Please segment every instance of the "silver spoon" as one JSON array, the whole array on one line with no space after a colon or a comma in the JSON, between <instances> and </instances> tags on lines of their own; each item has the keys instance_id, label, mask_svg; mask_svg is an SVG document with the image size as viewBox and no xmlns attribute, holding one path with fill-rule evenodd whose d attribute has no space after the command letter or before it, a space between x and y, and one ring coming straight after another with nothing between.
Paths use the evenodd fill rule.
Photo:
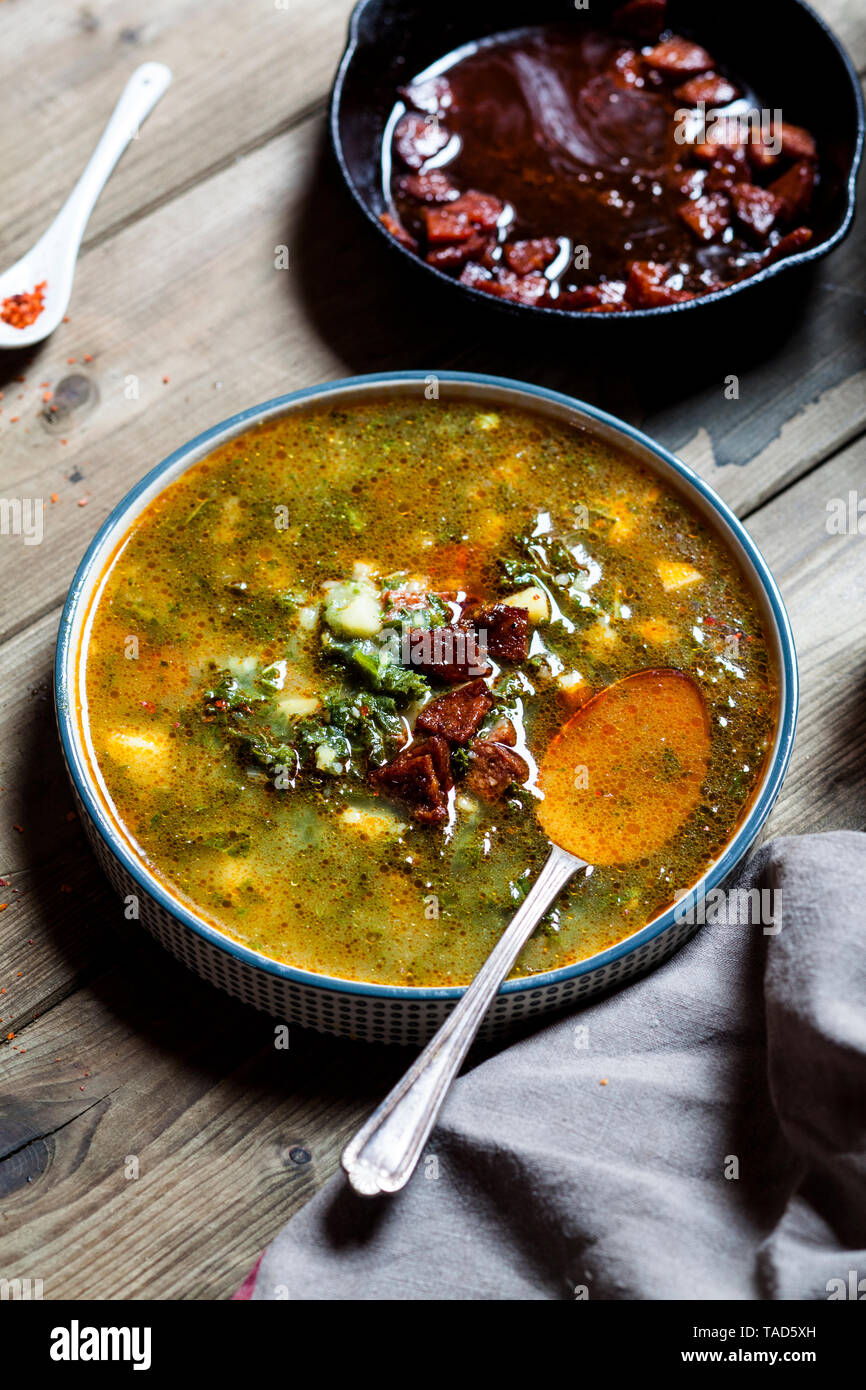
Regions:
<instances>
[{"instance_id":1,"label":"silver spoon","mask_svg":"<svg viewBox=\"0 0 866 1390\"><path fill-rule=\"evenodd\" d=\"M128 143L136 136L139 126L166 91L172 80L171 70L162 63L149 62L138 67L129 80L91 158L68 199L48 229L34 246L0 277L0 302L17 295L32 293L37 285L45 283L43 307L32 324L19 329L0 319L0 349L16 349L32 346L49 336L63 319L69 304L78 252L88 220L99 195Z\"/></svg>"},{"instance_id":2,"label":"silver spoon","mask_svg":"<svg viewBox=\"0 0 866 1390\"><path fill-rule=\"evenodd\" d=\"M667 843L699 800L709 753L709 730L703 697L691 679L676 671L652 670L631 675L600 692L568 721L550 745L540 767L540 784L545 794L538 815L553 847L532 888L483 966L426 1048L344 1150L341 1163L355 1192L368 1196L397 1191L408 1181L421 1155L451 1083L460 1068L487 1011L527 941L556 896L579 869L590 869L590 861L572 852L578 847L591 854L592 864L627 863L641 858ZM674 781L651 774L666 755L673 755L683 775ZM589 772L589 783L575 776L576 769Z\"/></svg>"}]
</instances>

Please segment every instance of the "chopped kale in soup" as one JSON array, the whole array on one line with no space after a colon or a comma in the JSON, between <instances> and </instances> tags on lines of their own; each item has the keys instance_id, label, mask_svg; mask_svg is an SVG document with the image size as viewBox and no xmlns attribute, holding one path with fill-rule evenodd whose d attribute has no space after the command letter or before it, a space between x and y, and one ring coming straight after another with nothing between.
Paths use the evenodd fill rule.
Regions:
<instances>
[{"instance_id":1,"label":"chopped kale in soup","mask_svg":"<svg viewBox=\"0 0 866 1390\"><path fill-rule=\"evenodd\" d=\"M435 985L466 982L483 962L545 858L549 843L537 820L536 765L559 728L593 693L636 671L669 667L691 675L706 699L712 746L698 805L662 848L627 866L599 866L564 892L518 960L517 974L531 974L580 960L636 931L697 880L729 839L753 796L774 734L776 682L755 599L730 551L688 503L643 466L583 431L510 407L399 398L341 408L296 411L233 440L187 471L148 507L116 551L99 597L86 654L87 718L95 756L117 815L148 865L180 898L236 940L279 960L313 972L390 984ZM685 774L673 752L648 774L674 783Z\"/></svg>"}]
</instances>

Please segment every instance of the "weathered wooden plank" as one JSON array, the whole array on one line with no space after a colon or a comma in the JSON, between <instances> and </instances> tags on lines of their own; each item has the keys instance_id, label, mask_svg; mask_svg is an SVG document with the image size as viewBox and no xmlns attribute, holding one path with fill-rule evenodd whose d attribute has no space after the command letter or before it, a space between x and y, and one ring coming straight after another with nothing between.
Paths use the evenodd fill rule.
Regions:
<instances>
[{"instance_id":1,"label":"weathered wooden plank","mask_svg":"<svg viewBox=\"0 0 866 1390\"><path fill-rule=\"evenodd\" d=\"M59 749L51 689L51 654L59 617L56 610L6 645L0 665L4 695L0 726L0 874L0 1037L18 1031L93 974L106 954L116 951L110 924L122 925L122 917L101 875L97 873L72 806L71 794Z\"/></svg>"},{"instance_id":2,"label":"weathered wooden plank","mask_svg":"<svg viewBox=\"0 0 866 1390\"><path fill-rule=\"evenodd\" d=\"M0 1219L4 1276L43 1278L45 1298L225 1297L240 1283L259 1250L336 1166L340 1148L365 1111L406 1063L401 1051L368 1048L291 1030L288 1049L276 1049L273 1022L201 985L154 946L146 945L26 1029L24 1054L6 1047L0 1068L3 1145L0 1149ZM312 1159L299 1164L289 1155L298 1147Z\"/></svg>"},{"instance_id":3,"label":"weathered wooden plank","mask_svg":"<svg viewBox=\"0 0 866 1390\"><path fill-rule=\"evenodd\" d=\"M34 6L23 0L7 0L0 8L0 48L6 65L27 79L0 83L0 161L4 170L4 195L0 209L0 242L7 265L25 251L49 224L90 155L128 76L139 62L158 59L173 68L174 83L133 143L104 191L87 231L89 241L103 236L243 153L261 144L325 98L343 45L352 0L292 0L286 4L263 0L152 0L145 8L131 0L92 0L84 6L56 0ZM74 313L81 302L79 286L73 306Z\"/></svg>"},{"instance_id":4,"label":"weathered wooden plank","mask_svg":"<svg viewBox=\"0 0 866 1390\"><path fill-rule=\"evenodd\" d=\"M749 517L748 526L773 569L788 607L799 657L801 688L800 722L791 766L778 803L766 827L769 836L843 828L866 829L866 724L863 719L864 679L866 675L866 589L863 578L866 561L866 509L858 513L860 530L852 529L840 535L831 530L831 508L855 494L855 502L866 503L866 440L861 439Z\"/></svg>"}]
</instances>

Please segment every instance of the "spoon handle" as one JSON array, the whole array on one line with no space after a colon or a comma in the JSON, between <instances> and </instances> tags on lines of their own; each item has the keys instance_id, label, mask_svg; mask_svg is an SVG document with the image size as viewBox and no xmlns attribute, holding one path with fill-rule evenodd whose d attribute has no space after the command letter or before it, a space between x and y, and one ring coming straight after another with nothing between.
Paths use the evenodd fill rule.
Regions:
<instances>
[{"instance_id":1,"label":"spoon handle","mask_svg":"<svg viewBox=\"0 0 866 1390\"><path fill-rule=\"evenodd\" d=\"M344 1150L341 1162L354 1189L365 1196L397 1191L404 1186L413 1172L452 1081L459 1070L487 1010L527 940L554 899L576 871L587 866L585 862L554 845L533 886L491 954L430 1043Z\"/></svg>"},{"instance_id":2,"label":"spoon handle","mask_svg":"<svg viewBox=\"0 0 866 1390\"><path fill-rule=\"evenodd\" d=\"M172 80L171 70L160 62L147 62L137 68L128 81L101 137L88 163L64 205L41 240L54 242L59 240L74 262L85 228L98 197L121 155L131 140L137 137L139 126L166 91Z\"/></svg>"}]
</instances>

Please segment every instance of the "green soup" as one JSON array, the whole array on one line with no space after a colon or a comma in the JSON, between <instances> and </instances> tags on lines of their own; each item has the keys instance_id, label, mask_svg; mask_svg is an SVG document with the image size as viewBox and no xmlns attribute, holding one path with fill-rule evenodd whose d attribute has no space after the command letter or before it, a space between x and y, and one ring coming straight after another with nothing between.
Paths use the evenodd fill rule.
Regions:
<instances>
[{"instance_id":1,"label":"green soup","mask_svg":"<svg viewBox=\"0 0 866 1390\"><path fill-rule=\"evenodd\" d=\"M692 675L706 699L712 746L700 802L661 850L635 864L597 868L564 892L520 957L516 974L530 975L585 958L637 931L698 879L730 838L755 792L773 737L777 703L775 678L755 600L732 554L685 500L645 468L584 432L517 409L402 398L342 408L291 413L223 445L156 497L118 548L104 577L86 654L86 717L105 787L126 832L153 872L182 900L232 938L277 960L314 972L387 984L440 985L467 982L486 958L549 851L536 815L535 765L566 718L595 692L640 669L673 668ZM423 741L411 731L421 708L471 678L415 665L403 638L456 630L473 605L515 613L526 630L526 656L488 660L482 721L469 737L447 742L434 820L378 773ZM492 739L514 779L493 791L477 774ZM673 755L652 774L675 783L682 771Z\"/></svg>"}]
</instances>

